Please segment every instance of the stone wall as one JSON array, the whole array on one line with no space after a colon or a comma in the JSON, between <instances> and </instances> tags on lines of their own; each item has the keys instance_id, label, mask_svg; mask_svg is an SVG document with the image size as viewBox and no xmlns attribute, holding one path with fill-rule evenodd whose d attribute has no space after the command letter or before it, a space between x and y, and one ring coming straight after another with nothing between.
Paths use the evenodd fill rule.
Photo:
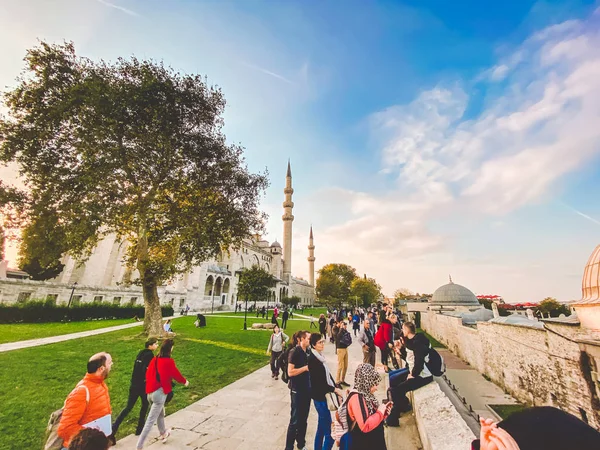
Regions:
<instances>
[{"instance_id":1,"label":"stone wall","mask_svg":"<svg viewBox=\"0 0 600 450\"><path fill-rule=\"evenodd\" d=\"M586 419L591 425L600 430L600 409L598 375L600 364L600 341L586 341L586 332L577 326L546 323L544 330L525 326L483 322L477 322L477 328L462 325L462 319L429 312L422 315L422 328L445 345L452 351L520 401L534 406L549 405L558 407L578 417Z\"/></svg>"}]
</instances>

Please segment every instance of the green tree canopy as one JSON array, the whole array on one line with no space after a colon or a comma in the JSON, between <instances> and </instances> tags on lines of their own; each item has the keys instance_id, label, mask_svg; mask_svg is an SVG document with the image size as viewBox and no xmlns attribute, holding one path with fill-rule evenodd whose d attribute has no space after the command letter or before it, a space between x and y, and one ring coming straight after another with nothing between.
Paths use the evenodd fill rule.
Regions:
<instances>
[{"instance_id":1,"label":"green tree canopy","mask_svg":"<svg viewBox=\"0 0 600 450\"><path fill-rule=\"evenodd\" d=\"M547 297L539 303L536 309L541 314L545 317L549 315L552 317L557 317L561 314L565 314L568 317L571 313L569 307L559 302L555 298Z\"/></svg>"},{"instance_id":2,"label":"green tree canopy","mask_svg":"<svg viewBox=\"0 0 600 450\"><path fill-rule=\"evenodd\" d=\"M68 252L74 257L85 258L103 237L111 233L128 242L127 265L139 271L138 282L143 288L146 311L144 324L147 334L158 336L162 331L157 287L250 235L263 229L265 216L258 208L260 195L268 185L266 174L253 174L248 171L241 146L227 143L222 131L225 100L220 89L209 86L201 76L181 74L156 61L120 58L114 63L91 60L77 56L73 44L53 45L43 43L27 52L25 69L16 87L3 96L10 115L0 120L0 161L17 163L28 189L27 223L37 222L42 211L49 211L58 218Z\"/></svg>"},{"instance_id":3,"label":"green tree canopy","mask_svg":"<svg viewBox=\"0 0 600 450\"><path fill-rule=\"evenodd\" d=\"M381 291L381 287L374 278L368 278L357 278L352 281L351 288L351 295L357 299L362 306L367 307L379 300L382 294Z\"/></svg>"},{"instance_id":4,"label":"green tree canopy","mask_svg":"<svg viewBox=\"0 0 600 450\"><path fill-rule=\"evenodd\" d=\"M318 277L316 283L316 293L319 303L327 305L338 306L349 302L352 291L352 283L357 277L356 270L352 267L346 264L331 263L322 267L318 272Z\"/></svg>"},{"instance_id":5,"label":"green tree canopy","mask_svg":"<svg viewBox=\"0 0 600 450\"><path fill-rule=\"evenodd\" d=\"M54 278L62 272L64 265L61 261L61 256L68 250L65 240L65 234L58 217L52 209L46 211L42 211L35 215L34 220L27 225L23 230L18 263L19 268L27 273L35 280L46 280Z\"/></svg>"},{"instance_id":6,"label":"green tree canopy","mask_svg":"<svg viewBox=\"0 0 600 450\"><path fill-rule=\"evenodd\" d=\"M246 268L242 271L238 285L238 301L243 301L247 300L253 302L266 300L270 292L270 289L276 286L277 281L273 275L256 265L250 268Z\"/></svg>"}]
</instances>

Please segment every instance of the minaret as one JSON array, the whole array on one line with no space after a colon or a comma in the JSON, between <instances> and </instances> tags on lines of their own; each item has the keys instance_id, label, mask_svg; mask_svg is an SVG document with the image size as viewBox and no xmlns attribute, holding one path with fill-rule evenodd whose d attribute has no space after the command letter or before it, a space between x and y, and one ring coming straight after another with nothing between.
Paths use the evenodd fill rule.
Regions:
<instances>
[{"instance_id":1,"label":"minaret","mask_svg":"<svg viewBox=\"0 0 600 450\"><path fill-rule=\"evenodd\" d=\"M314 250L315 248L313 240L313 235L312 224L310 229L309 244L308 248L309 252L309 256L308 258L309 266L309 279L310 285L314 287L315 286L314 273L314 263L315 259L314 254Z\"/></svg>"},{"instance_id":2,"label":"minaret","mask_svg":"<svg viewBox=\"0 0 600 450\"><path fill-rule=\"evenodd\" d=\"M290 283L291 279L292 247L292 223L294 219L292 212L294 205L292 199L292 195L294 191L292 187L292 177L290 163L288 159L288 164L286 178L286 185L284 190L285 200L283 203L284 210L284 214L282 217L284 224L284 253L283 276L284 281Z\"/></svg>"}]
</instances>

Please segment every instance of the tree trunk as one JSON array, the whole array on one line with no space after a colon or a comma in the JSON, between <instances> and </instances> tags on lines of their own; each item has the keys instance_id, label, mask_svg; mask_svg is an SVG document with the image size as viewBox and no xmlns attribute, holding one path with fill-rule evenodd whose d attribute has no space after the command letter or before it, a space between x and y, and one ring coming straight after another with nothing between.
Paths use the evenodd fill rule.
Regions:
<instances>
[{"instance_id":1,"label":"tree trunk","mask_svg":"<svg viewBox=\"0 0 600 450\"><path fill-rule=\"evenodd\" d=\"M157 289L157 283L154 274L148 272L147 266L149 258L147 232L146 226L144 218L141 218L138 231L137 260L137 264L142 286L145 306L144 331L149 337L158 337L163 334L162 319L162 314Z\"/></svg>"},{"instance_id":2,"label":"tree trunk","mask_svg":"<svg viewBox=\"0 0 600 450\"><path fill-rule=\"evenodd\" d=\"M150 337L159 337L163 334L162 321L162 314L156 284L146 281L144 281L142 286L145 306L144 329L145 333Z\"/></svg>"}]
</instances>

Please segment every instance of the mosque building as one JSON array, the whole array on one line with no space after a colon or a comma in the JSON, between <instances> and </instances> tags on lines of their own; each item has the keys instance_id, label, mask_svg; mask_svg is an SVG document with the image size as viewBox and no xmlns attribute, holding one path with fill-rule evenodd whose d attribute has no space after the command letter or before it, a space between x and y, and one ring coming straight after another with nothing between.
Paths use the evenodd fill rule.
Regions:
<instances>
[{"instance_id":1,"label":"mosque building","mask_svg":"<svg viewBox=\"0 0 600 450\"><path fill-rule=\"evenodd\" d=\"M243 239L239 249L230 248L213 259L202 263L158 290L161 304L170 304L177 310L189 305L192 310L221 309L232 309L237 302L243 301L237 294L237 286L243 269L258 266L272 274L278 282L264 301L280 303L282 298L295 296L300 298L300 304L306 306L313 305L315 300L314 253L315 248L312 225L310 229L308 249L309 281L292 275L292 260L293 194L291 166L288 162L284 192L283 237L283 247L277 240L271 243L256 235ZM143 296L140 288L129 283L137 274L126 267L124 259L128 244L111 235L102 240L83 264L67 255L63 259L64 269L54 280L48 281L19 280L8 277L7 261L0 263L0 302L10 303L26 301L30 299L50 299L57 302L66 303L70 298L74 303L107 301L122 304L143 304Z\"/></svg>"}]
</instances>

